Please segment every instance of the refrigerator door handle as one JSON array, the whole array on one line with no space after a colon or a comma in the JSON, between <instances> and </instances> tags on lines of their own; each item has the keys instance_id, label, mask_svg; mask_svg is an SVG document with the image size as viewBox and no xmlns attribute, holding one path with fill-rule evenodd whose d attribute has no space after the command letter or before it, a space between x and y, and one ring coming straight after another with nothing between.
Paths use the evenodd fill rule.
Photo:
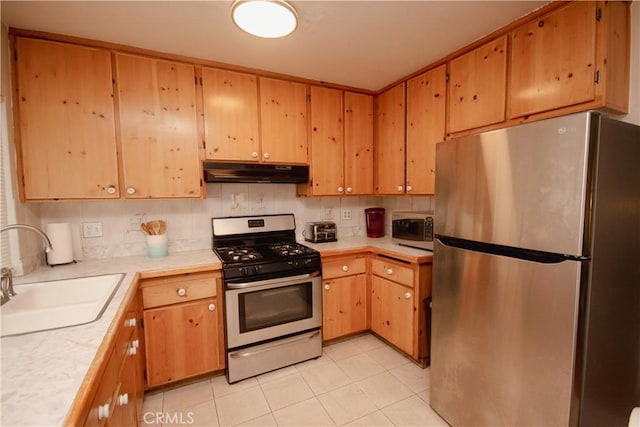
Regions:
<instances>
[{"instance_id":1,"label":"refrigerator door handle","mask_svg":"<svg viewBox=\"0 0 640 427\"><path fill-rule=\"evenodd\" d=\"M470 240L447 236L439 235L435 236L443 245L472 251L521 259L534 262L549 264L571 261L586 262L590 261L591 257L587 256L560 254L528 249L518 248L507 246Z\"/></svg>"}]
</instances>

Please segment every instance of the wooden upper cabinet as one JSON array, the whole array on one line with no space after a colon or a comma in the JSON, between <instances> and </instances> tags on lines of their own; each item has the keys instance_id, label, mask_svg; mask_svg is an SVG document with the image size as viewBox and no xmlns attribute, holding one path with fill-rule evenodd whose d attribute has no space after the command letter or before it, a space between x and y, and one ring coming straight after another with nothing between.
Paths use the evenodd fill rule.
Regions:
<instances>
[{"instance_id":1,"label":"wooden upper cabinet","mask_svg":"<svg viewBox=\"0 0 640 427\"><path fill-rule=\"evenodd\" d=\"M274 163L308 164L307 121L307 85L300 83L261 77L259 80L262 159L263 162Z\"/></svg>"},{"instance_id":2,"label":"wooden upper cabinet","mask_svg":"<svg viewBox=\"0 0 640 427\"><path fill-rule=\"evenodd\" d=\"M408 81L407 86L407 131L406 154L406 189L408 194L431 195L435 194L435 160L436 144L444 140L445 136L446 90L446 64L418 76Z\"/></svg>"},{"instance_id":3,"label":"wooden upper cabinet","mask_svg":"<svg viewBox=\"0 0 640 427\"><path fill-rule=\"evenodd\" d=\"M152 198L201 197L201 164L199 154L194 66L190 65L127 54L116 54L116 62L119 110L120 134L122 149L122 174L127 198Z\"/></svg>"},{"instance_id":4,"label":"wooden upper cabinet","mask_svg":"<svg viewBox=\"0 0 640 427\"><path fill-rule=\"evenodd\" d=\"M558 108L593 100L595 96L594 76L596 71L596 2L584 1L571 4L522 26L510 33L512 51L510 63L511 68L509 109L511 118Z\"/></svg>"},{"instance_id":5,"label":"wooden upper cabinet","mask_svg":"<svg viewBox=\"0 0 640 427\"><path fill-rule=\"evenodd\" d=\"M202 77L205 147L206 158L213 160L259 161L260 148L258 118L258 92L257 77L253 75L210 68L202 68Z\"/></svg>"},{"instance_id":6,"label":"wooden upper cabinet","mask_svg":"<svg viewBox=\"0 0 640 427\"><path fill-rule=\"evenodd\" d=\"M312 86L311 91L311 137L312 195L340 195L344 193L344 160L343 156L344 144L343 109L343 94L341 90Z\"/></svg>"},{"instance_id":7,"label":"wooden upper cabinet","mask_svg":"<svg viewBox=\"0 0 640 427\"><path fill-rule=\"evenodd\" d=\"M344 187L347 195L373 195L373 133L374 127L373 96L345 91L344 96Z\"/></svg>"},{"instance_id":8,"label":"wooden upper cabinet","mask_svg":"<svg viewBox=\"0 0 640 427\"><path fill-rule=\"evenodd\" d=\"M380 94L377 99L377 116L376 127L377 131L376 156L376 194L404 194L405 176L405 83L402 83Z\"/></svg>"},{"instance_id":9,"label":"wooden upper cabinet","mask_svg":"<svg viewBox=\"0 0 640 427\"><path fill-rule=\"evenodd\" d=\"M448 133L453 133L505 121L507 62L507 36L505 35L450 61L449 70Z\"/></svg>"},{"instance_id":10,"label":"wooden upper cabinet","mask_svg":"<svg viewBox=\"0 0 640 427\"><path fill-rule=\"evenodd\" d=\"M47 41L15 37L15 53L16 123L19 166L21 197L26 200L89 198L117 198L119 194L111 61L109 52L105 50Z\"/></svg>"}]
</instances>

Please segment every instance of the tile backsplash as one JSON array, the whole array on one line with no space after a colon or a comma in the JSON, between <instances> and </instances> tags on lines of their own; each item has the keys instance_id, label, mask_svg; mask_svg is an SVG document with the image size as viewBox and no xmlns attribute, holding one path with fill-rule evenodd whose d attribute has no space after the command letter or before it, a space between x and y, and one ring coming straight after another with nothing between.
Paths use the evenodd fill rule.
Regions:
<instances>
[{"instance_id":1,"label":"tile backsplash","mask_svg":"<svg viewBox=\"0 0 640 427\"><path fill-rule=\"evenodd\" d=\"M230 216L293 213L296 219L298 240L303 240L302 231L306 222L323 220L334 221L338 228L338 237L366 236L364 209L368 207L384 206L387 211L385 233L390 234L390 212L394 210L428 210L432 208L432 197L342 197L298 198L295 194L295 184L207 184L207 198L203 200L119 200L48 203L41 204L41 226L55 222L71 222L74 236L74 258L79 260L146 254L146 237L140 229L140 223L160 219L166 221L170 252L211 248L211 217ZM82 238L83 223L102 223L102 237ZM352 211L352 220L342 220L342 212L345 208Z\"/></svg>"}]
</instances>

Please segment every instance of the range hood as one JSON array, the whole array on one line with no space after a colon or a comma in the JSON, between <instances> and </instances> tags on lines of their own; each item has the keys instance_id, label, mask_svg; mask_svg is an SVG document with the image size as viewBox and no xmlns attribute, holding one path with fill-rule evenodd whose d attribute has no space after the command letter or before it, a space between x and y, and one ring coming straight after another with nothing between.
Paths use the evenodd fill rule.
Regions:
<instances>
[{"instance_id":1,"label":"range hood","mask_svg":"<svg viewBox=\"0 0 640 427\"><path fill-rule=\"evenodd\" d=\"M308 182L309 178L309 167L302 165L274 165L251 163L204 162L203 163L204 178L206 182L233 183L301 183Z\"/></svg>"}]
</instances>

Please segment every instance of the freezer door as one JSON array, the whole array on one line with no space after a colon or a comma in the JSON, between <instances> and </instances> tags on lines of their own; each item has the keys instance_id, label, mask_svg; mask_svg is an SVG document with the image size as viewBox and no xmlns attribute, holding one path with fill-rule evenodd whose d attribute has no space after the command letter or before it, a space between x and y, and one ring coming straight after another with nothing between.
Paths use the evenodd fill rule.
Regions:
<instances>
[{"instance_id":1,"label":"freezer door","mask_svg":"<svg viewBox=\"0 0 640 427\"><path fill-rule=\"evenodd\" d=\"M569 424L576 337L580 271L581 263L570 261L546 264L449 247L436 240L435 244L432 325L431 381L430 404L450 424L456 426L557 426Z\"/></svg>"},{"instance_id":2,"label":"freezer door","mask_svg":"<svg viewBox=\"0 0 640 427\"><path fill-rule=\"evenodd\" d=\"M590 122L598 117L592 113L581 113L459 138L438 144L436 159L436 234L509 246L562 254L583 255L583 234L587 188L587 143L591 129Z\"/></svg>"}]
</instances>

